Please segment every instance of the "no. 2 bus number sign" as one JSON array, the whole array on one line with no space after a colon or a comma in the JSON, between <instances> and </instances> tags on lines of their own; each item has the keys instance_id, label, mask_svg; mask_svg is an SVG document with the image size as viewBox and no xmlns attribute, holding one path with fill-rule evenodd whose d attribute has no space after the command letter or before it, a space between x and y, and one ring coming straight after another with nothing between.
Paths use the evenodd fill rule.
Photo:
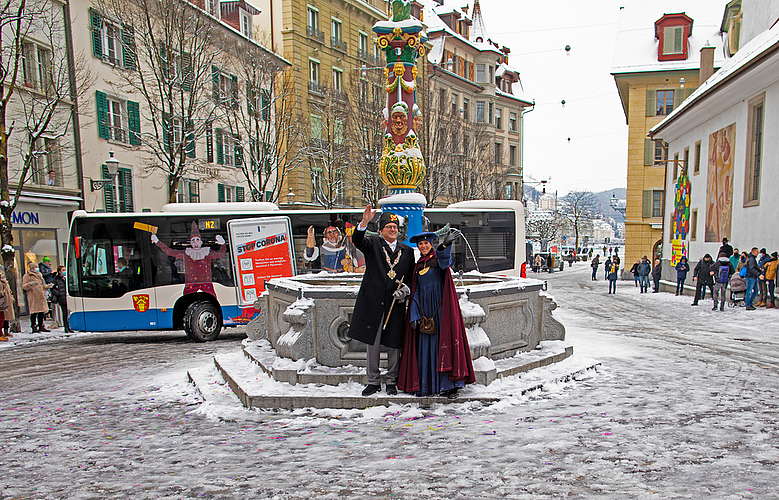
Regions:
<instances>
[{"instance_id":1,"label":"no. 2 bus number sign","mask_svg":"<svg viewBox=\"0 0 779 500\"><path fill-rule=\"evenodd\" d=\"M241 306L251 306L264 289L264 280L279 277L293 276L295 271L291 226L289 217L268 217L262 218L231 220L227 224L233 260L234 274Z\"/></svg>"}]
</instances>

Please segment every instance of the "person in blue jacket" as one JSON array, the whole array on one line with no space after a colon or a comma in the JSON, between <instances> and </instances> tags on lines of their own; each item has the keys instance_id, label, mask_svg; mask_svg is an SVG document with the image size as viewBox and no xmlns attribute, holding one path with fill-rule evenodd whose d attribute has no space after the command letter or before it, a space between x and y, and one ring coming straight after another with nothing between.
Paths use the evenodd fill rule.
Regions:
<instances>
[{"instance_id":1,"label":"person in blue jacket","mask_svg":"<svg viewBox=\"0 0 779 500\"><path fill-rule=\"evenodd\" d=\"M677 284L676 291L675 295L683 295L683 290L686 277L690 269L689 266L687 257L682 256L679 261L675 267L677 274Z\"/></svg>"}]
</instances>

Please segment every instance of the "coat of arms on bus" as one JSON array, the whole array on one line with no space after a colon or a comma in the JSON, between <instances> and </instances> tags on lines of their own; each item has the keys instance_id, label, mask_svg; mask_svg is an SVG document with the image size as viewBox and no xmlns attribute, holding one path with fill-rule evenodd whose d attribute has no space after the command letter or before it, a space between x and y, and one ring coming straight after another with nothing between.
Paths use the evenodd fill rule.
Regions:
<instances>
[{"instance_id":1,"label":"coat of arms on bus","mask_svg":"<svg viewBox=\"0 0 779 500\"><path fill-rule=\"evenodd\" d=\"M135 310L142 313L147 311L149 307L149 295L147 294L132 295L133 305Z\"/></svg>"}]
</instances>

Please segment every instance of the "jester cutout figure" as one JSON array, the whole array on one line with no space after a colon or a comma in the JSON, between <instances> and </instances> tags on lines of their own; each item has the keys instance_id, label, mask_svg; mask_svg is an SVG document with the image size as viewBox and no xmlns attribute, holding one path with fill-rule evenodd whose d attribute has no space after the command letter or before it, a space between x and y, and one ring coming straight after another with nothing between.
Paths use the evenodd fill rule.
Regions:
<instances>
[{"instance_id":1,"label":"jester cutout figure","mask_svg":"<svg viewBox=\"0 0 779 500\"><path fill-rule=\"evenodd\" d=\"M168 256L178 259L182 259L185 263L185 286L183 294L203 292L216 296L212 281L212 261L219 259L226 254L226 246L224 238L219 234L215 238L217 243L221 245L219 251L213 252L208 246L202 247L203 242L197 224L193 221L191 225L190 247L183 250L173 250L159 240L156 234L152 233L151 238L152 243L156 245Z\"/></svg>"}]
</instances>

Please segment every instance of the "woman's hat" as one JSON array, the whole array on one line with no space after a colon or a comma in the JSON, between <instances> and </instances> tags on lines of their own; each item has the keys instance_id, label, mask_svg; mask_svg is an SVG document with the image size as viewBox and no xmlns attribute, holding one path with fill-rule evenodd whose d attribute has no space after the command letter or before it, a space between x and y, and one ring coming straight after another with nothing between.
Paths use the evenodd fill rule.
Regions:
<instances>
[{"instance_id":1,"label":"woman's hat","mask_svg":"<svg viewBox=\"0 0 779 500\"><path fill-rule=\"evenodd\" d=\"M42 260L44 262L50 262L50 258L48 256L44 256Z\"/></svg>"},{"instance_id":2,"label":"woman's hat","mask_svg":"<svg viewBox=\"0 0 779 500\"><path fill-rule=\"evenodd\" d=\"M416 244L422 241L427 241L432 243L438 240L439 236L433 232L422 232L411 237L408 241L412 244Z\"/></svg>"}]
</instances>

